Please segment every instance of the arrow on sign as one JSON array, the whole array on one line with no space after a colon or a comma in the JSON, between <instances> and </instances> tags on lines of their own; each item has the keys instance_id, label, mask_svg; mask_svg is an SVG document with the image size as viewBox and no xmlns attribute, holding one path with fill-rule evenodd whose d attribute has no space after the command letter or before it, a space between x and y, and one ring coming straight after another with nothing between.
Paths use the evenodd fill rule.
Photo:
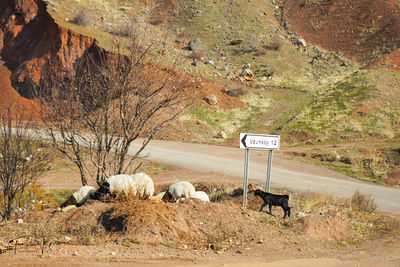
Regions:
<instances>
[{"instance_id":1,"label":"arrow on sign","mask_svg":"<svg viewBox=\"0 0 400 267\"><path fill-rule=\"evenodd\" d=\"M246 145L245 139L246 141L247 134L245 135L244 136L241 140L242 143L244 147L248 147Z\"/></svg>"},{"instance_id":2,"label":"arrow on sign","mask_svg":"<svg viewBox=\"0 0 400 267\"><path fill-rule=\"evenodd\" d=\"M240 145L239 143L240 148L244 148L249 149L251 148L256 149L264 149L275 150L279 150L280 142L280 136L278 135L271 135L253 134L241 133L240 136Z\"/></svg>"}]
</instances>

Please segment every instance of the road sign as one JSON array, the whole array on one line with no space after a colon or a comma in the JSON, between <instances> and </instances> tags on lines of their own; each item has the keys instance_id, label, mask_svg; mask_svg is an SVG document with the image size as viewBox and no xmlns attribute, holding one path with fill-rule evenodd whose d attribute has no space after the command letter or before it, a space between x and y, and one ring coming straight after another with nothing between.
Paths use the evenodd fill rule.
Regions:
<instances>
[{"instance_id":1,"label":"road sign","mask_svg":"<svg viewBox=\"0 0 400 267\"><path fill-rule=\"evenodd\" d=\"M272 154L273 150L279 150L280 142L280 135L264 135L260 134L240 133L240 140L239 144L240 148L246 148L245 156L244 177L243 190L243 208L246 208L247 202L247 195L248 177L249 159L250 149L268 149L269 151L267 171L266 186L266 192L270 192L270 185L272 162Z\"/></svg>"},{"instance_id":2,"label":"road sign","mask_svg":"<svg viewBox=\"0 0 400 267\"><path fill-rule=\"evenodd\" d=\"M244 133L240 133L240 140L239 144L240 148L253 149L262 149L275 150L279 150L280 142L280 136L278 135L268 135L256 134Z\"/></svg>"}]
</instances>

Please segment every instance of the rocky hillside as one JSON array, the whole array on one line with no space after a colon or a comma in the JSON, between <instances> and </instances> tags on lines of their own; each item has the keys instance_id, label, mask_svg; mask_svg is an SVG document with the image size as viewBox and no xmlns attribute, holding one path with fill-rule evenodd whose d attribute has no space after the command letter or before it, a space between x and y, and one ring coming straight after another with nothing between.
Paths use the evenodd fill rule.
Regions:
<instances>
[{"instance_id":1,"label":"rocky hillside","mask_svg":"<svg viewBox=\"0 0 400 267\"><path fill-rule=\"evenodd\" d=\"M236 146L238 133L245 131L281 134L284 152L326 165L355 177L380 183L385 182L396 186L400 185L400 143L400 109L398 105L400 98L399 2L395 0L384 1L272 0L226 1L196 0L131 1L91 0L70 1L62 0L5 0L0 3L0 68L3 93L0 98L3 102L26 101L17 94L27 97L31 95L32 86L47 78L49 60L57 71L72 69L74 62L95 47L110 49L115 42L129 39L133 30L145 33L147 37L165 43L171 52L171 59L181 55L187 60L181 67L179 75L191 75L194 87L189 90L193 100L187 111L168 131L176 134L159 137L202 142L217 142ZM196 39L196 46L188 48L189 42Z\"/></svg>"}]
</instances>

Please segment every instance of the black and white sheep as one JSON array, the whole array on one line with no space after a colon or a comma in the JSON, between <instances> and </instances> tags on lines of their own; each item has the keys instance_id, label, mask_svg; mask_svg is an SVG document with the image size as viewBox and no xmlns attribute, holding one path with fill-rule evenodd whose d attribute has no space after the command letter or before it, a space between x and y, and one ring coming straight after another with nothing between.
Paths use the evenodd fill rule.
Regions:
<instances>
[{"instance_id":1,"label":"black and white sheep","mask_svg":"<svg viewBox=\"0 0 400 267\"><path fill-rule=\"evenodd\" d=\"M185 199L190 198L195 194L195 190L194 186L190 183L186 181L181 181L169 186L168 190L167 191L164 195L162 199L164 201L178 201L178 200L183 198Z\"/></svg>"},{"instance_id":2,"label":"black and white sheep","mask_svg":"<svg viewBox=\"0 0 400 267\"><path fill-rule=\"evenodd\" d=\"M269 207L269 214L272 215L272 206L281 206L284 212L284 214L283 218L286 218L286 216L290 217L291 208L288 206L289 195L278 195L270 193L265 192L259 189L258 189L254 191L254 195L256 196L260 196L264 201L264 202L259 211L261 212L264 207L268 205Z\"/></svg>"},{"instance_id":3,"label":"black and white sheep","mask_svg":"<svg viewBox=\"0 0 400 267\"><path fill-rule=\"evenodd\" d=\"M93 197L96 191L96 189L94 187L90 186L84 186L80 188L69 197L65 202L60 205L60 208L62 208L66 207L70 205L75 205L78 207L82 206L86 201Z\"/></svg>"},{"instance_id":4,"label":"black and white sheep","mask_svg":"<svg viewBox=\"0 0 400 267\"><path fill-rule=\"evenodd\" d=\"M99 185L99 189L95 192L94 198L101 201L104 201L104 197L107 195L114 197L118 194L123 193L127 196L130 192L134 195L139 195L140 198L145 198L154 195L154 185L152 179L147 175L143 173L137 173L139 174L129 175L121 174L112 176L108 178Z\"/></svg>"}]
</instances>

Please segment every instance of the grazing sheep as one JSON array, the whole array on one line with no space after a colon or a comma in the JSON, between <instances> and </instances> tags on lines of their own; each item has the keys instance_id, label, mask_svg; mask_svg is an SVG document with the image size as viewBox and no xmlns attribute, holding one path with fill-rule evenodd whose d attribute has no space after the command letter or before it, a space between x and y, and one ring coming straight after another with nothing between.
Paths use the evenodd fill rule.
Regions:
<instances>
[{"instance_id":1,"label":"grazing sheep","mask_svg":"<svg viewBox=\"0 0 400 267\"><path fill-rule=\"evenodd\" d=\"M154 185L152 179L147 175L143 173L139 173L132 175L127 175L123 174L111 176L101 183L99 189L95 192L94 198L103 202L105 195L110 195L113 197L120 193L124 193L127 196L129 192L136 196L138 194L140 198L143 198L154 195Z\"/></svg>"},{"instance_id":2,"label":"grazing sheep","mask_svg":"<svg viewBox=\"0 0 400 267\"><path fill-rule=\"evenodd\" d=\"M168 190L167 191L162 200L165 201L176 201L182 198L189 198L193 196L195 192L195 190L194 186L190 183L186 181L181 181L169 186Z\"/></svg>"},{"instance_id":3,"label":"grazing sheep","mask_svg":"<svg viewBox=\"0 0 400 267\"><path fill-rule=\"evenodd\" d=\"M75 205L78 207L82 206L86 201L93 197L96 191L96 189L94 187L90 186L83 186L71 195L65 202L60 205L60 208L63 208L70 205Z\"/></svg>"},{"instance_id":4,"label":"grazing sheep","mask_svg":"<svg viewBox=\"0 0 400 267\"><path fill-rule=\"evenodd\" d=\"M269 205L269 214L272 215L272 206L281 206L284 212L284 214L283 218L284 218L288 215L289 218L290 216L291 209L288 205L289 196L287 195L278 195L265 192L259 189L256 189L254 193L255 196L260 196L264 201L264 202L259 211L261 212L264 207L268 205Z\"/></svg>"},{"instance_id":5,"label":"grazing sheep","mask_svg":"<svg viewBox=\"0 0 400 267\"><path fill-rule=\"evenodd\" d=\"M154 185L153 181L147 174L143 173L139 173L132 175L133 181L133 183L136 187L136 193L134 194L139 194L140 198L146 197L153 196L154 192Z\"/></svg>"},{"instance_id":6,"label":"grazing sheep","mask_svg":"<svg viewBox=\"0 0 400 267\"><path fill-rule=\"evenodd\" d=\"M206 202L210 202L209 198L206 192L202 191L195 191L193 195L192 194L192 198L195 198Z\"/></svg>"}]
</instances>

